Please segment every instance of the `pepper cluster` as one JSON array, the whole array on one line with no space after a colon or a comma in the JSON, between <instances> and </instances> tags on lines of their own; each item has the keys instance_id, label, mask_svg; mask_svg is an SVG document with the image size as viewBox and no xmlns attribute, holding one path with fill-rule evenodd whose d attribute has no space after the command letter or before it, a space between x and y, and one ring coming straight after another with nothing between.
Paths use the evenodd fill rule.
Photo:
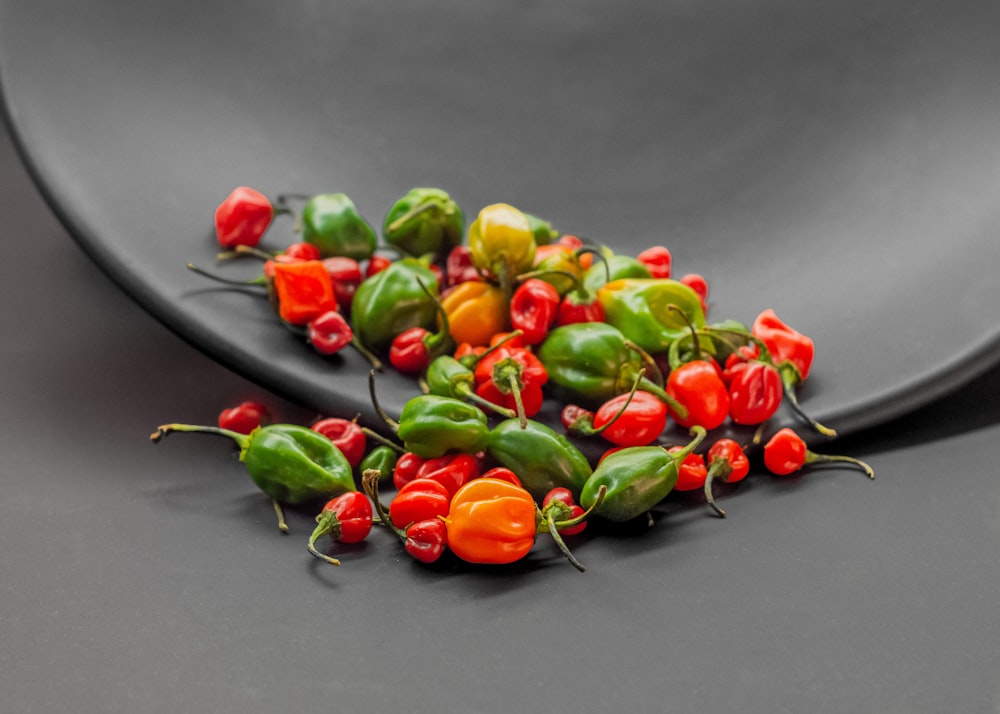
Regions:
<instances>
[{"instance_id":1,"label":"pepper cluster","mask_svg":"<svg viewBox=\"0 0 1000 714\"><path fill-rule=\"evenodd\" d=\"M836 433L802 412L795 395L812 370L814 342L782 321L772 309L763 310L749 326L734 320L709 321L708 282L696 273L673 278L671 252L664 246L652 246L632 257L553 229L550 223L502 202L484 207L467 228L463 211L442 189L413 188L389 209L382 224L382 241L345 194L268 197L241 186L216 211L216 235L225 259L253 255L265 261L261 277L240 284L264 287L280 321L325 355L352 345L372 362L369 389L385 427L377 432L342 418L323 419L310 427L271 423L264 407L250 403L222 413L217 427L165 424L153 434L154 441L173 431L206 431L235 439L250 476L277 507L328 497L307 547L312 554L337 564L314 547L324 534L344 543L364 539L375 522L399 538L406 552L422 562L433 562L449 551L469 563L510 563L527 555L539 533L550 533L571 563L582 569L561 537L580 532L591 515L609 523L645 517L673 491L701 491L716 515L724 516L713 495L713 482L737 483L750 473L753 451L760 451L765 469L776 475L792 474L807 464L830 461L853 463L873 477L870 467L854 458L812 453L794 430L784 427L765 440L767 424L786 403L808 428L829 437ZM377 375L385 363L414 378L414 395L394 419L377 404ZM292 214L301 239L279 252L259 247L276 215ZM725 425L754 429L743 443L718 432ZM395 492L387 505L383 499L390 478ZM554 404L558 420L538 415Z\"/></svg>"}]
</instances>

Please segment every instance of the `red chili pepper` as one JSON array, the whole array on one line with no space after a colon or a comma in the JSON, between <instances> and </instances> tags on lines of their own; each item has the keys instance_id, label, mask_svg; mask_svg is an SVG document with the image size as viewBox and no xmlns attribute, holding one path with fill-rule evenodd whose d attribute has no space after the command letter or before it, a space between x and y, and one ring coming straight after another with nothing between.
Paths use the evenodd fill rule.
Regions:
<instances>
[{"instance_id":1,"label":"red chili pepper","mask_svg":"<svg viewBox=\"0 0 1000 714\"><path fill-rule=\"evenodd\" d=\"M759 356L759 349L754 341L753 342L749 344L741 346L728 355L721 375L724 383L729 386L736 371L740 371L747 362L757 359Z\"/></svg>"},{"instance_id":2,"label":"red chili pepper","mask_svg":"<svg viewBox=\"0 0 1000 714\"><path fill-rule=\"evenodd\" d=\"M418 561L427 564L432 563L440 559L447 547L447 527L444 521L439 518L433 518L413 523L406 528L403 537L405 551L412 557Z\"/></svg>"},{"instance_id":3,"label":"red chili pepper","mask_svg":"<svg viewBox=\"0 0 1000 714\"><path fill-rule=\"evenodd\" d=\"M422 461L419 465L412 480L425 479L436 481L445 487L451 496L463 485L474 478L479 477L481 470L479 460L473 455L462 453L455 453L427 459Z\"/></svg>"},{"instance_id":4,"label":"red chili pepper","mask_svg":"<svg viewBox=\"0 0 1000 714\"><path fill-rule=\"evenodd\" d=\"M360 264L352 258L341 256L323 258L322 262L330 276L335 296L338 304L343 311L349 311L356 291L363 279Z\"/></svg>"},{"instance_id":5,"label":"red chili pepper","mask_svg":"<svg viewBox=\"0 0 1000 714\"><path fill-rule=\"evenodd\" d=\"M329 417L316 422L311 426L312 430L327 437L339 448L353 468L357 468L364 456L367 444L367 437L362 428L357 421L334 417Z\"/></svg>"},{"instance_id":6,"label":"red chili pepper","mask_svg":"<svg viewBox=\"0 0 1000 714\"><path fill-rule=\"evenodd\" d=\"M485 280L473 263L470 249L464 245L459 245L452 249L446 259L445 268L447 288L465 282Z\"/></svg>"},{"instance_id":7,"label":"red chili pepper","mask_svg":"<svg viewBox=\"0 0 1000 714\"><path fill-rule=\"evenodd\" d=\"M679 365L670 372L666 387L667 394L687 409L687 416L679 415L673 408L669 411L678 424L686 428L695 425L701 426L708 430L718 427L725 421L729 411L729 395L717 365L705 359L697 359Z\"/></svg>"},{"instance_id":8,"label":"red chili pepper","mask_svg":"<svg viewBox=\"0 0 1000 714\"><path fill-rule=\"evenodd\" d=\"M411 452L406 452L397 459L393 472L393 479L394 485L397 490L417 477L418 472L420 468L428 459L423 458Z\"/></svg>"},{"instance_id":9,"label":"red chili pepper","mask_svg":"<svg viewBox=\"0 0 1000 714\"><path fill-rule=\"evenodd\" d=\"M557 501L567 508L560 510L558 520L567 520L575 518L585 512L583 508L576 503L572 493L569 489L561 487L554 487L544 497L542 503L543 514L553 501ZM558 528L560 534L572 536L580 533L588 526L585 520L575 525Z\"/></svg>"},{"instance_id":10,"label":"red chili pepper","mask_svg":"<svg viewBox=\"0 0 1000 714\"><path fill-rule=\"evenodd\" d=\"M268 228L275 214L275 210L269 199L254 189L245 186L234 189L224 201L215 210L215 227L218 243L225 248L234 248L239 245L256 246Z\"/></svg>"},{"instance_id":11,"label":"red chili pepper","mask_svg":"<svg viewBox=\"0 0 1000 714\"><path fill-rule=\"evenodd\" d=\"M448 515L451 495L446 487L437 481L418 478L406 484L397 491L389 506L389 517L394 527L402 529L412 523Z\"/></svg>"},{"instance_id":12,"label":"red chili pepper","mask_svg":"<svg viewBox=\"0 0 1000 714\"><path fill-rule=\"evenodd\" d=\"M564 428L567 432L588 433L593 431L594 412L575 404L566 404L560 412L560 419Z\"/></svg>"},{"instance_id":13,"label":"red chili pepper","mask_svg":"<svg viewBox=\"0 0 1000 714\"><path fill-rule=\"evenodd\" d=\"M424 372L432 361L439 356L445 354L454 343L450 331L450 324L448 315L437 296L425 287L425 292L434 302L440 327L434 334L422 326L408 328L393 338L389 351L390 363L399 371L405 374L415 375Z\"/></svg>"},{"instance_id":14,"label":"red chili pepper","mask_svg":"<svg viewBox=\"0 0 1000 714\"><path fill-rule=\"evenodd\" d=\"M522 483L520 479L511 469L504 467L495 467L480 475L483 478L490 478L497 479L509 482L517 486L522 486Z\"/></svg>"},{"instance_id":15,"label":"red chili pepper","mask_svg":"<svg viewBox=\"0 0 1000 714\"><path fill-rule=\"evenodd\" d=\"M557 312L556 321L556 326L589 322L603 322L605 318L605 312L603 306L598 300L595 293L582 293L576 289L566 294L561 301Z\"/></svg>"},{"instance_id":16,"label":"red chili pepper","mask_svg":"<svg viewBox=\"0 0 1000 714\"><path fill-rule=\"evenodd\" d=\"M367 538L372 526L372 507L367 495L356 490L342 494L326 503L316 519L317 525L309 539L307 547L310 553L316 557L333 565L341 565L340 561L320 553L315 546L316 541L324 535L329 535L332 540L344 543L357 543Z\"/></svg>"},{"instance_id":17,"label":"red chili pepper","mask_svg":"<svg viewBox=\"0 0 1000 714\"><path fill-rule=\"evenodd\" d=\"M477 394L491 402L510 409L516 409L522 418L534 416L541 409L544 397L541 389L548 380L548 373L541 361L527 348L517 347L509 347L506 343L481 356L475 367L474 374Z\"/></svg>"},{"instance_id":18,"label":"red chili pepper","mask_svg":"<svg viewBox=\"0 0 1000 714\"><path fill-rule=\"evenodd\" d=\"M314 318L326 312L337 309L337 302L329 274L321 261L300 261L285 263L275 261L273 282L280 318L293 325L305 325Z\"/></svg>"},{"instance_id":19,"label":"red chili pepper","mask_svg":"<svg viewBox=\"0 0 1000 714\"><path fill-rule=\"evenodd\" d=\"M374 255L368 260L365 272L365 278L370 277L388 268L392 264L392 260L384 256L378 255Z\"/></svg>"},{"instance_id":20,"label":"red chili pepper","mask_svg":"<svg viewBox=\"0 0 1000 714\"><path fill-rule=\"evenodd\" d=\"M317 260L321 259L321 254L319 249L315 244L304 242L296 242L291 244L283 251L282 255L288 258L299 260Z\"/></svg>"},{"instance_id":21,"label":"red chili pepper","mask_svg":"<svg viewBox=\"0 0 1000 714\"><path fill-rule=\"evenodd\" d=\"M217 423L220 428L243 434L248 434L268 421L270 417L268 410L265 405L255 401L244 401L238 405L224 410L219 414Z\"/></svg>"},{"instance_id":22,"label":"red chili pepper","mask_svg":"<svg viewBox=\"0 0 1000 714\"><path fill-rule=\"evenodd\" d=\"M707 301L709 289L708 284L704 277L699 274L693 273L682 276L678 281L689 287L699 296L703 312L706 316L708 313L708 305Z\"/></svg>"},{"instance_id":23,"label":"red chili pepper","mask_svg":"<svg viewBox=\"0 0 1000 714\"><path fill-rule=\"evenodd\" d=\"M319 354L330 355L334 354L353 342L354 337L353 331L347 321L342 314L335 310L330 310L317 316L307 323L307 338L309 342Z\"/></svg>"},{"instance_id":24,"label":"red chili pepper","mask_svg":"<svg viewBox=\"0 0 1000 714\"><path fill-rule=\"evenodd\" d=\"M741 446L734 440L730 438L719 438L709 449L707 453L708 471L704 486L706 500L720 517L725 517L725 511L716 505L712 489L713 480L722 477L726 483L738 482L748 475L750 467L749 460Z\"/></svg>"},{"instance_id":25,"label":"red chili pepper","mask_svg":"<svg viewBox=\"0 0 1000 714\"><path fill-rule=\"evenodd\" d=\"M594 413L593 426L607 440L619 446L641 446L650 444L661 435L666 426L668 414L667 406L662 400L652 394L640 390L635 392L618 395L604 402Z\"/></svg>"},{"instance_id":26,"label":"red chili pepper","mask_svg":"<svg viewBox=\"0 0 1000 714\"><path fill-rule=\"evenodd\" d=\"M672 269L672 254L665 246L653 246L639 253L637 256L638 261L644 265L649 271L653 278L670 278Z\"/></svg>"},{"instance_id":27,"label":"red chili pepper","mask_svg":"<svg viewBox=\"0 0 1000 714\"><path fill-rule=\"evenodd\" d=\"M729 409L731 418L734 423L744 425L754 425L761 424L771 418L781 405L784 389L780 374L774 366L757 360L744 362L733 368L729 385L730 404Z\"/></svg>"},{"instance_id":28,"label":"red chili pepper","mask_svg":"<svg viewBox=\"0 0 1000 714\"><path fill-rule=\"evenodd\" d=\"M707 478L707 469L704 457L700 453L691 452L678 465L678 478L673 490L682 492L703 489ZM667 450L672 454L680 453L685 447L680 446L673 446Z\"/></svg>"},{"instance_id":29,"label":"red chili pepper","mask_svg":"<svg viewBox=\"0 0 1000 714\"><path fill-rule=\"evenodd\" d=\"M561 298L556 289L549 283L537 278L530 278L519 285L513 294L510 307L510 320L512 328L522 331L524 342L533 345L543 341L555 321Z\"/></svg>"},{"instance_id":30,"label":"red chili pepper","mask_svg":"<svg viewBox=\"0 0 1000 714\"><path fill-rule=\"evenodd\" d=\"M797 374L797 383L803 383L809 376L815 353L815 347L812 339L798 332L780 320L773 309L767 309L760 313L754 321L750 333L762 342L769 352L773 362L780 370L787 364L792 366Z\"/></svg>"},{"instance_id":31,"label":"red chili pepper","mask_svg":"<svg viewBox=\"0 0 1000 714\"><path fill-rule=\"evenodd\" d=\"M843 462L853 464L865 472L870 478L874 479L874 472L870 466L864 462L848 456L821 454L814 453L808 449L804 441L793 429L785 427L775 433L765 445L764 450L764 459L765 467L773 474L781 476L792 474L800 470L807 464Z\"/></svg>"}]
</instances>

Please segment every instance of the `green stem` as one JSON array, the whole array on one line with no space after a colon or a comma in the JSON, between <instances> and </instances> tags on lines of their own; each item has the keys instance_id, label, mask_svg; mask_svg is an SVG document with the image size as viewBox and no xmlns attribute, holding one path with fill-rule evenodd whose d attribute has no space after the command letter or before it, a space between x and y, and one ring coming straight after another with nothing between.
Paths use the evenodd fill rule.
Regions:
<instances>
[{"instance_id":1,"label":"green stem","mask_svg":"<svg viewBox=\"0 0 1000 714\"><path fill-rule=\"evenodd\" d=\"M512 372L508 374L508 381L515 400L517 414L520 424L522 430L527 428L527 419L522 400L519 386L517 376Z\"/></svg>"},{"instance_id":2,"label":"green stem","mask_svg":"<svg viewBox=\"0 0 1000 714\"><path fill-rule=\"evenodd\" d=\"M363 345L356 335L352 335L350 345L363 357L370 363L375 371L382 372L383 370L383 364L380 359Z\"/></svg>"},{"instance_id":3,"label":"green stem","mask_svg":"<svg viewBox=\"0 0 1000 714\"><path fill-rule=\"evenodd\" d=\"M244 450L249 443L250 439L250 435L244 434L227 429L214 426L206 426L175 423L160 425L155 432L149 436L152 442L157 443L172 432L204 433L221 436L232 439Z\"/></svg>"},{"instance_id":4,"label":"green stem","mask_svg":"<svg viewBox=\"0 0 1000 714\"><path fill-rule=\"evenodd\" d=\"M387 232L392 232L398 229L404 224L413 218L423 213L433 209L442 210L441 203L430 201L425 201L412 208L389 224L387 228Z\"/></svg>"},{"instance_id":5,"label":"green stem","mask_svg":"<svg viewBox=\"0 0 1000 714\"><path fill-rule=\"evenodd\" d=\"M704 487L704 491L707 503L715 512L720 518L726 518L726 512L716 504L712 490L712 486L714 479L720 476L726 479L732 471L732 466L725 458L715 460L710 466L707 475Z\"/></svg>"},{"instance_id":6,"label":"green stem","mask_svg":"<svg viewBox=\"0 0 1000 714\"><path fill-rule=\"evenodd\" d=\"M406 537L405 531L398 528L393 524L388 514L388 510L380 500L378 484L382 474L380 470L376 469L367 469L362 474L362 488L373 504L378 522L390 529L402 540L405 541Z\"/></svg>"},{"instance_id":7,"label":"green stem","mask_svg":"<svg viewBox=\"0 0 1000 714\"><path fill-rule=\"evenodd\" d=\"M406 450L401 446L383 436L377 432L366 427L361 427L362 432L368 437L381 444L388 447L401 454L406 453Z\"/></svg>"},{"instance_id":8,"label":"green stem","mask_svg":"<svg viewBox=\"0 0 1000 714\"><path fill-rule=\"evenodd\" d=\"M821 424L806 413L799 404L797 398L794 386L785 380L785 395L789 404L795 413L807 423L813 429L820 434L831 438L836 436L837 432L833 429Z\"/></svg>"},{"instance_id":9,"label":"green stem","mask_svg":"<svg viewBox=\"0 0 1000 714\"><path fill-rule=\"evenodd\" d=\"M848 463L857 466L863 470L870 479L875 479L874 469L865 462L855 458L846 456L838 455L819 454L812 452L807 452L805 463L810 464L835 463Z\"/></svg>"},{"instance_id":10,"label":"green stem","mask_svg":"<svg viewBox=\"0 0 1000 714\"><path fill-rule=\"evenodd\" d=\"M465 389L460 389L462 398L479 406L490 410L506 418L513 418L518 416L517 412L501 405L496 404L482 397L474 392L471 388L466 385Z\"/></svg>"},{"instance_id":11,"label":"green stem","mask_svg":"<svg viewBox=\"0 0 1000 714\"><path fill-rule=\"evenodd\" d=\"M276 500L272 499L272 505L275 512L278 527L281 532L286 535L290 532L280 503Z\"/></svg>"},{"instance_id":12,"label":"green stem","mask_svg":"<svg viewBox=\"0 0 1000 714\"><path fill-rule=\"evenodd\" d=\"M394 433L398 431L399 425L398 421L391 418L384 410L379 403L376 395L375 386L375 369L369 371L369 390L374 409L376 413Z\"/></svg>"},{"instance_id":13,"label":"green stem","mask_svg":"<svg viewBox=\"0 0 1000 714\"><path fill-rule=\"evenodd\" d=\"M317 558L335 566L342 565L339 560L321 553L316 549L315 544L318 539L323 536L331 533L331 523L337 517L334 511L323 511L317 518L317 524L308 541L307 545L307 549L311 554Z\"/></svg>"},{"instance_id":14,"label":"green stem","mask_svg":"<svg viewBox=\"0 0 1000 714\"><path fill-rule=\"evenodd\" d=\"M236 280L227 278L203 269L189 262L186 268L202 276L223 284L241 287L266 287L266 278L262 276L248 280Z\"/></svg>"}]
</instances>

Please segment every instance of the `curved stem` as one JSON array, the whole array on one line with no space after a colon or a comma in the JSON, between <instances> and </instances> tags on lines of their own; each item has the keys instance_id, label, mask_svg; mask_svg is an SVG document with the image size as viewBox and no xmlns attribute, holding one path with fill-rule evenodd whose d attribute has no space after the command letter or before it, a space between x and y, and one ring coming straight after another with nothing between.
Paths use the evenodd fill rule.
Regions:
<instances>
[{"instance_id":1,"label":"curved stem","mask_svg":"<svg viewBox=\"0 0 1000 714\"><path fill-rule=\"evenodd\" d=\"M471 387L465 385L465 389L460 389L461 398L465 400L492 411L506 418L513 418L519 416L516 411L490 401L472 391Z\"/></svg>"},{"instance_id":2,"label":"curved stem","mask_svg":"<svg viewBox=\"0 0 1000 714\"><path fill-rule=\"evenodd\" d=\"M367 469L362 474L362 488L373 504L378 522L390 529L402 540L405 541L406 537L405 531L398 528L393 524L389 516L388 511L384 505L380 500L378 483L382 475L380 470L376 469Z\"/></svg>"},{"instance_id":3,"label":"curved stem","mask_svg":"<svg viewBox=\"0 0 1000 714\"><path fill-rule=\"evenodd\" d=\"M336 566L342 565L339 560L321 553L316 549L315 544L320 537L330 534L332 530L332 523L337 517L334 511L323 511L317 518L317 525L309 538L307 545L307 549L313 556L330 564Z\"/></svg>"},{"instance_id":4,"label":"curved stem","mask_svg":"<svg viewBox=\"0 0 1000 714\"><path fill-rule=\"evenodd\" d=\"M363 345L356 335L352 335L352 338L350 344L356 351L370 363L375 371L382 372L383 370L383 364L377 356Z\"/></svg>"},{"instance_id":5,"label":"curved stem","mask_svg":"<svg viewBox=\"0 0 1000 714\"><path fill-rule=\"evenodd\" d=\"M712 490L712 485L715 478L721 476L725 479L732 471L732 465L725 459L718 459L710 465L707 475L704 487L704 491L707 503L715 512L720 518L726 518L726 512L716 504Z\"/></svg>"},{"instance_id":6,"label":"curved stem","mask_svg":"<svg viewBox=\"0 0 1000 714\"><path fill-rule=\"evenodd\" d=\"M588 434L598 435L602 433L618 420L625 413L633 398L637 389L645 374L644 368L637 373L636 378L625 402L616 414L607 422L603 426L592 429Z\"/></svg>"},{"instance_id":7,"label":"curved stem","mask_svg":"<svg viewBox=\"0 0 1000 714\"><path fill-rule=\"evenodd\" d=\"M512 373L508 373L508 379L509 385L515 401L517 414L520 424L522 430L527 428L527 419L522 401L520 389L516 375Z\"/></svg>"},{"instance_id":8,"label":"curved stem","mask_svg":"<svg viewBox=\"0 0 1000 714\"><path fill-rule=\"evenodd\" d=\"M394 433L398 431L399 423L390 417L384 410L379 403L376 395L374 375L376 370L372 369L369 373L369 390L374 409L376 413Z\"/></svg>"},{"instance_id":9,"label":"curved stem","mask_svg":"<svg viewBox=\"0 0 1000 714\"><path fill-rule=\"evenodd\" d=\"M187 268L192 271L202 276L223 284L241 287L266 287L266 279L263 275L249 280L236 280L227 278L203 269L191 263L187 263Z\"/></svg>"},{"instance_id":10,"label":"curved stem","mask_svg":"<svg viewBox=\"0 0 1000 714\"><path fill-rule=\"evenodd\" d=\"M874 470L865 462L849 456L837 455L819 454L812 452L807 452L805 463L811 464L832 463L848 463L857 466L864 471L867 476L871 479L875 478Z\"/></svg>"},{"instance_id":11,"label":"curved stem","mask_svg":"<svg viewBox=\"0 0 1000 714\"><path fill-rule=\"evenodd\" d=\"M281 532L286 535L289 533L289 528L286 521L283 510L278 500L272 499L272 505L275 512L278 527Z\"/></svg>"},{"instance_id":12,"label":"curved stem","mask_svg":"<svg viewBox=\"0 0 1000 714\"><path fill-rule=\"evenodd\" d=\"M835 437L837 434L836 430L819 423L805 412L799 404L796 396L794 387L786 382L785 385L785 395L793 411L816 431L821 434L828 437Z\"/></svg>"},{"instance_id":13,"label":"curved stem","mask_svg":"<svg viewBox=\"0 0 1000 714\"><path fill-rule=\"evenodd\" d=\"M377 432L366 427L361 427L361 431L367 436L380 444L388 447L401 454L406 453L406 450L401 446L383 436Z\"/></svg>"},{"instance_id":14,"label":"curved stem","mask_svg":"<svg viewBox=\"0 0 1000 714\"><path fill-rule=\"evenodd\" d=\"M549 533L563 554L570 563L574 567L581 572L585 572L585 568L573 554L569 548L565 543L556 525L553 512L549 512L546 519Z\"/></svg>"},{"instance_id":15,"label":"curved stem","mask_svg":"<svg viewBox=\"0 0 1000 714\"><path fill-rule=\"evenodd\" d=\"M166 436L173 432L203 433L221 436L234 440L241 448L245 448L250 439L250 435L244 434L220 427L172 423L168 424L160 425L155 432L150 435L151 442L157 443Z\"/></svg>"}]
</instances>

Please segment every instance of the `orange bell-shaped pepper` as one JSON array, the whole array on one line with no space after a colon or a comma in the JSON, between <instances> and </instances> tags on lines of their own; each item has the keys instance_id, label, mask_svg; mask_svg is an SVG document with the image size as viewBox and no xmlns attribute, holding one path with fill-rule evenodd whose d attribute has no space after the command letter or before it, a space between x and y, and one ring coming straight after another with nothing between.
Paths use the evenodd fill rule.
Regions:
<instances>
[{"instance_id":1,"label":"orange bell-shaped pepper","mask_svg":"<svg viewBox=\"0 0 1000 714\"><path fill-rule=\"evenodd\" d=\"M514 562L524 557L533 547L538 529L538 510L530 493L522 487L501 479L482 477L468 482L457 491L452 499L448 515L443 518L447 527L449 548L461 559L471 563L488 564L504 564Z\"/></svg>"},{"instance_id":2,"label":"orange bell-shaped pepper","mask_svg":"<svg viewBox=\"0 0 1000 714\"><path fill-rule=\"evenodd\" d=\"M448 318L451 335L457 344L466 343L474 346L487 345L495 334L509 329L509 302L501 288L487 282L471 281L462 283L451 289L441 297L441 304Z\"/></svg>"}]
</instances>

